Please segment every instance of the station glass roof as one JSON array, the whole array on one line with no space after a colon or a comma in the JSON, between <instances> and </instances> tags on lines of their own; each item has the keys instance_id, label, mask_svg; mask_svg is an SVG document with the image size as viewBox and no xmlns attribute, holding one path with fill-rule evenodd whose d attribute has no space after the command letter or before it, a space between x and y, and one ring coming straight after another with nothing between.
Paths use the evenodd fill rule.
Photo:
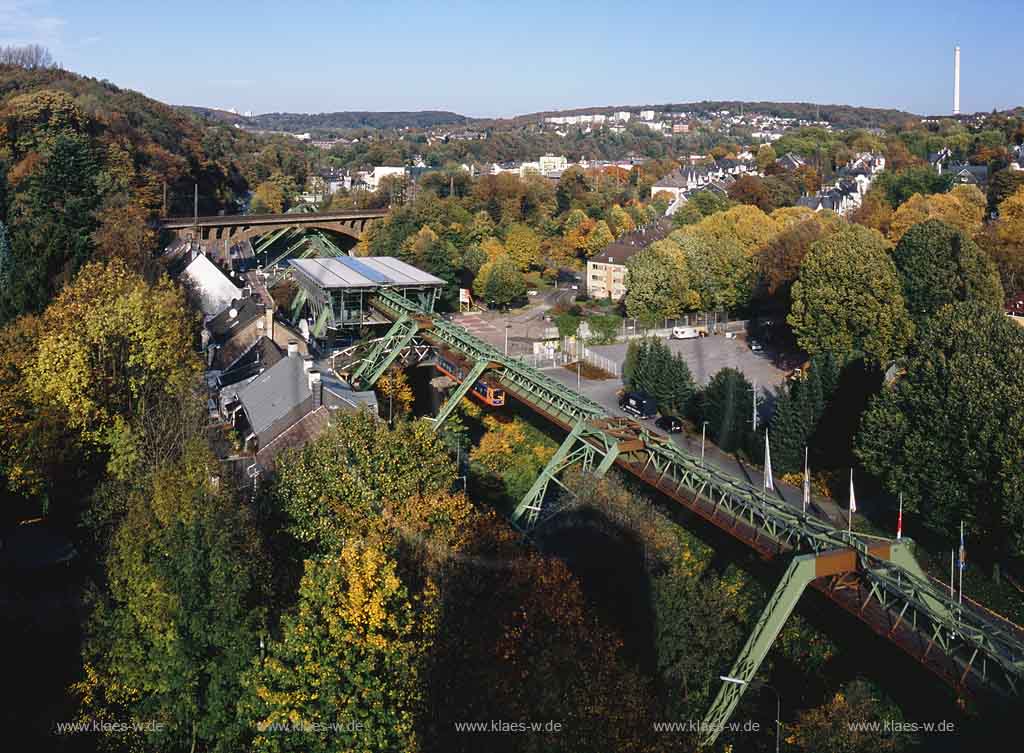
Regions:
<instances>
[{"instance_id":1,"label":"station glass roof","mask_svg":"<svg viewBox=\"0 0 1024 753\"><path fill-rule=\"evenodd\" d=\"M368 288L387 287L423 287L442 286L446 284L444 280L429 274L393 257L341 257L294 259L289 262L298 272L322 289Z\"/></svg>"}]
</instances>

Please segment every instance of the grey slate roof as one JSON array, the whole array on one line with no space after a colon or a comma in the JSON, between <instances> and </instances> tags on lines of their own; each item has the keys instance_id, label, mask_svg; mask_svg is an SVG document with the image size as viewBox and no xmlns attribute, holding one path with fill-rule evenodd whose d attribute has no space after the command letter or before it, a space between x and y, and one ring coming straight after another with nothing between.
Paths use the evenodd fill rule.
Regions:
<instances>
[{"instance_id":1,"label":"grey slate roof","mask_svg":"<svg viewBox=\"0 0 1024 753\"><path fill-rule=\"evenodd\" d=\"M236 394L243 406L253 432L257 434L261 434L271 428L273 424L311 398L311 394L302 357L285 357L252 381L237 390Z\"/></svg>"}]
</instances>

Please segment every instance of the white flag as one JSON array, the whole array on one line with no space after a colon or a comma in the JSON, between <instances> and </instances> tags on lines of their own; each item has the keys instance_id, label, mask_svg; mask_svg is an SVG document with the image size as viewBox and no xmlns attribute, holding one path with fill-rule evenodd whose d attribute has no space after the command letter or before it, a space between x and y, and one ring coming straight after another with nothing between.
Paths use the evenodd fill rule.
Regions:
<instances>
[{"instance_id":1,"label":"white flag","mask_svg":"<svg viewBox=\"0 0 1024 753\"><path fill-rule=\"evenodd\" d=\"M805 446L805 469L803 483L803 511L806 512L811 500L811 489L809 469L808 454L807 448Z\"/></svg>"},{"instance_id":2,"label":"white flag","mask_svg":"<svg viewBox=\"0 0 1024 753\"><path fill-rule=\"evenodd\" d=\"M772 472L769 441L768 431L766 429L765 434L765 454L764 477L764 489L767 491L773 491L774 489L772 477Z\"/></svg>"},{"instance_id":3,"label":"white flag","mask_svg":"<svg viewBox=\"0 0 1024 753\"><path fill-rule=\"evenodd\" d=\"M851 467L850 476L850 481L849 504L849 509L851 513L857 511L856 502L853 481L853 471Z\"/></svg>"}]
</instances>

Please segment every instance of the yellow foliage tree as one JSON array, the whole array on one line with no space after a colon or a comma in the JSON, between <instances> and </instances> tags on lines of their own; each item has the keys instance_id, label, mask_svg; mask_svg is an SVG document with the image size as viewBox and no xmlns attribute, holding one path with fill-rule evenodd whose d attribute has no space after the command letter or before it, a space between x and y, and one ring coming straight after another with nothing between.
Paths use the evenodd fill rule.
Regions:
<instances>
[{"instance_id":1,"label":"yellow foliage tree","mask_svg":"<svg viewBox=\"0 0 1024 753\"><path fill-rule=\"evenodd\" d=\"M111 446L124 439L128 422L163 400L174 400L187 391L198 377L202 366L194 354L191 326L183 293L165 278L150 286L121 260L112 260L106 264L92 263L84 266L72 285L66 287L45 312L36 356L28 371L36 399L60 406L65 411L69 425L91 440Z\"/></svg>"},{"instance_id":2,"label":"yellow foliage tree","mask_svg":"<svg viewBox=\"0 0 1024 753\"><path fill-rule=\"evenodd\" d=\"M998 236L1003 242L1019 245L1024 245L1024 186L999 204L999 213Z\"/></svg>"},{"instance_id":3,"label":"yellow foliage tree","mask_svg":"<svg viewBox=\"0 0 1024 753\"><path fill-rule=\"evenodd\" d=\"M376 390L380 403L387 406L389 418L407 415L411 410L414 398L413 393L404 370L396 366L381 376L376 385Z\"/></svg>"}]
</instances>

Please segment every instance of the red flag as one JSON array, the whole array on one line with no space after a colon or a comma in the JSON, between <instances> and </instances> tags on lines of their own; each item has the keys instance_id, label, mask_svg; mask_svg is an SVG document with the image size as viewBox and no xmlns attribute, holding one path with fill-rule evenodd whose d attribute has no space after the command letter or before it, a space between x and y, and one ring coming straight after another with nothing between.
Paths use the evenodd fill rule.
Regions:
<instances>
[{"instance_id":1,"label":"red flag","mask_svg":"<svg viewBox=\"0 0 1024 753\"><path fill-rule=\"evenodd\" d=\"M900 496L898 517L897 526L896 536L897 540L901 539L902 535L902 493Z\"/></svg>"}]
</instances>

